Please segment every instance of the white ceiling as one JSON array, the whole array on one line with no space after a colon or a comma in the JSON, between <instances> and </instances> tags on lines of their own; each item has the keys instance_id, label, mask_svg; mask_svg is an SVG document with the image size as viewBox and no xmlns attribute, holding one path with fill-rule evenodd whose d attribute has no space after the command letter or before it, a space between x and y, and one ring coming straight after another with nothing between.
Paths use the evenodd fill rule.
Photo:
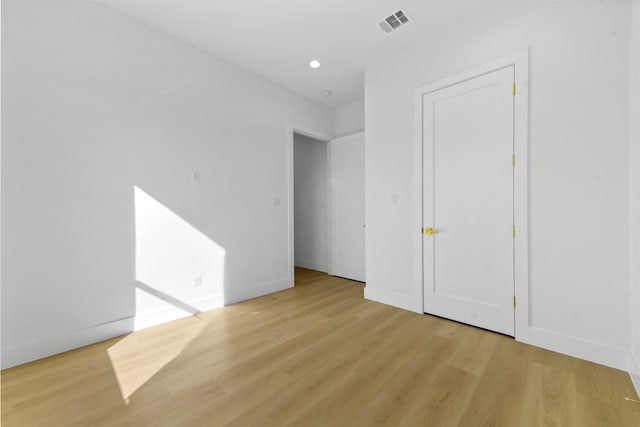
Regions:
<instances>
[{"instance_id":1,"label":"white ceiling","mask_svg":"<svg viewBox=\"0 0 640 427\"><path fill-rule=\"evenodd\" d=\"M364 89L363 71L366 65L382 60L397 51L437 32L438 28L453 24L464 16L483 6L483 0L424 0L418 1L374 0L103 0L103 2L122 12L239 66L259 74L303 96L331 107L346 105L363 97ZM400 9L404 10L412 22L387 35L376 25L380 20ZM320 68L312 69L307 65L315 57L322 63ZM329 97L321 95L324 90L331 90L334 94Z\"/></svg>"}]
</instances>

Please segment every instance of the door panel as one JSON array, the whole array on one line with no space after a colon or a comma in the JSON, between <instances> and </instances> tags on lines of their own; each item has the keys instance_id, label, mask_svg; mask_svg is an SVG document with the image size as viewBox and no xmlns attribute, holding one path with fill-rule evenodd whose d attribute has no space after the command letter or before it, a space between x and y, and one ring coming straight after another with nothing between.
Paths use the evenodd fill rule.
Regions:
<instances>
[{"instance_id":1,"label":"door panel","mask_svg":"<svg viewBox=\"0 0 640 427\"><path fill-rule=\"evenodd\" d=\"M365 235L364 220L365 216L364 191L364 133L354 135L337 139L330 142L331 225L331 274L360 281L365 281Z\"/></svg>"},{"instance_id":2,"label":"door panel","mask_svg":"<svg viewBox=\"0 0 640 427\"><path fill-rule=\"evenodd\" d=\"M424 95L423 100L424 188L423 225L437 230L436 234L423 234L424 262L424 306L426 312L504 333L514 335L513 285L513 164L513 65Z\"/></svg>"}]
</instances>

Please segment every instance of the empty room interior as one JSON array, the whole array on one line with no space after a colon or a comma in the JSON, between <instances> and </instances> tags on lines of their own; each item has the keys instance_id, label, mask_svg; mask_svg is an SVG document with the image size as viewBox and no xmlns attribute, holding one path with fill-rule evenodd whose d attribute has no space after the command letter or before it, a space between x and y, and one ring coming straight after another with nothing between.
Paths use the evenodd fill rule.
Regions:
<instances>
[{"instance_id":1,"label":"empty room interior","mask_svg":"<svg viewBox=\"0 0 640 427\"><path fill-rule=\"evenodd\" d=\"M640 426L640 0L1 0L0 310L1 424L8 427L99 426Z\"/></svg>"}]
</instances>

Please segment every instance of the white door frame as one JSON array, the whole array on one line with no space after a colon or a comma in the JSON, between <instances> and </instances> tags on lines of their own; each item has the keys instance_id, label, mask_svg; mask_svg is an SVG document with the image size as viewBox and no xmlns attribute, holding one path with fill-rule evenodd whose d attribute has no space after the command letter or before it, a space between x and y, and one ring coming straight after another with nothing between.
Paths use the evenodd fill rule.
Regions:
<instances>
[{"instance_id":1,"label":"white door frame","mask_svg":"<svg viewBox=\"0 0 640 427\"><path fill-rule=\"evenodd\" d=\"M294 134L299 134L327 143L327 190L325 210L327 213L327 243L328 247L327 260L327 265L328 273L331 274L331 245L329 241L330 231L330 184L329 143L333 137L332 135L302 126L290 123L287 127L287 193L288 215L287 221L288 225L288 257L289 261L288 268L288 280L289 286L293 286L295 279L295 257L294 220L295 216L294 209Z\"/></svg>"},{"instance_id":2,"label":"white door frame","mask_svg":"<svg viewBox=\"0 0 640 427\"><path fill-rule=\"evenodd\" d=\"M528 75L529 49L525 48L514 53L486 64L458 73L415 89L415 157L414 178L416 183L414 228L415 232L414 251L416 255L414 276L419 281L416 285L420 290L420 305L424 313L423 245L422 230L424 226L431 226L422 224L423 196L423 110L422 99L425 94L462 82L513 64L515 71L514 124L514 153L515 157L514 176L514 220L515 226L514 249L514 285L516 301L515 314L515 338L519 341L527 341L530 324L529 318L528 241L528 95L529 79Z\"/></svg>"}]
</instances>

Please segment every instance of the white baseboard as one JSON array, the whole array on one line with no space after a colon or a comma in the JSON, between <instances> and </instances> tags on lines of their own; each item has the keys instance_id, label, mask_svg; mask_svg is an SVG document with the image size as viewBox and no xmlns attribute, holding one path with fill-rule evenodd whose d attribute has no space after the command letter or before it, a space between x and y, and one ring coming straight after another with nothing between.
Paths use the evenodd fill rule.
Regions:
<instances>
[{"instance_id":1,"label":"white baseboard","mask_svg":"<svg viewBox=\"0 0 640 427\"><path fill-rule=\"evenodd\" d=\"M631 372L629 358L629 350L624 348L591 341L538 328L530 328L522 334L518 334L518 340L529 344L614 368ZM375 288L367 285L364 291L364 298L418 313L422 313L421 301L416 301L416 296L409 296ZM637 389L640 382L640 367L633 381ZM636 367L639 361L635 360Z\"/></svg>"},{"instance_id":2,"label":"white baseboard","mask_svg":"<svg viewBox=\"0 0 640 427\"><path fill-rule=\"evenodd\" d=\"M228 305L276 292L289 288L294 286L293 278L289 278L271 282L258 286L231 292L225 294L225 305Z\"/></svg>"},{"instance_id":3,"label":"white baseboard","mask_svg":"<svg viewBox=\"0 0 640 427\"><path fill-rule=\"evenodd\" d=\"M183 310L174 306L169 307L145 313L137 314L134 319L134 330L139 330L158 325L182 318L190 316L194 314ZM191 301L186 301L185 303L201 312L207 311L224 306L224 297L221 295L215 295Z\"/></svg>"},{"instance_id":4,"label":"white baseboard","mask_svg":"<svg viewBox=\"0 0 640 427\"><path fill-rule=\"evenodd\" d=\"M318 271L323 272L328 272L328 268L327 265L308 260L304 260L296 259L295 261L295 265L301 267Z\"/></svg>"},{"instance_id":5,"label":"white baseboard","mask_svg":"<svg viewBox=\"0 0 640 427\"><path fill-rule=\"evenodd\" d=\"M128 317L123 319L117 320L94 326L51 336L35 341L24 343L2 348L2 369L4 369L60 353L132 332L134 327L134 317Z\"/></svg>"},{"instance_id":6,"label":"white baseboard","mask_svg":"<svg viewBox=\"0 0 640 427\"><path fill-rule=\"evenodd\" d=\"M73 331L68 331L27 343L23 343L7 347L1 347L1 370L53 355L115 337L128 334L134 331L176 320L193 314L176 307L168 307L157 311L138 314L133 316ZM283 290L293 286L293 278L287 278L247 289L234 292L224 296L220 295L212 296L193 301L185 301L185 303L203 312L237 302Z\"/></svg>"},{"instance_id":7,"label":"white baseboard","mask_svg":"<svg viewBox=\"0 0 640 427\"><path fill-rule=\"evenodd\" d=\"M527 331L528 338L522 340L522 342L575 357L618 369L627 371L628 365L628 349L608 345L538 328L532 327Z\"/></svg>"},{"instance_id":8,"label":"white baseboard","mask_svg":"<svg viewBox=\"0 0 640 427\"><path fill-rule=\"evenodd\" d=\"M635 356L633 352L629 352L629 360L628 371L635 389L638 396L640 396L640 358L639 360L640 355L636 355Z\"/></svg>"},{"instance_id":9,"label":"white baseboard","mask_svg":"<svg viewBox=\"0 0 640 427\"><path fill-rule=\"evenodd\" d=\"M421 301L416 302L416 298L413 296L409 296L379 289L373 288L369 285L366 285L364 292L365 299L367 299L388 305L419 313L423 313Z\"/></svg>"},{"instance_id":10,"label":"white baseboard","mask_svg":"<svg viewBox=\"0 0 640 427\"><path fill-rule=\"evenodd\" d=\"M69 331L46 337L38 340L2 348L0 357L2 369L22 364L91 344L115 337L128 334L134 331L157 325L192 315L193 314L175 307L168 307L163 309L108 322L98 325L88 327L73 331ZM234 292L224 296L218 295L192 301L184 302L200 311L206 311L226 305L286 289L293 286L293 279L289 278Z\"/></svg>"},{"instance_id":11,"label":"white baseboard","mask_svg":"<svg viewBox=\"0 0 640 427\"><path fill-rule=\"evenodd\" d=\"M3 369L22 364L53 355L88 345L115 337L125 335L135 331L190 316L193 314L172 306L167 308L140 314L94 326L50 336L36 341L15 345L2 349L1 360ZM187 302L186 303L202 312L224 306L224 300L222 295L218 295Z\"/></svg>"}]
</instances>

